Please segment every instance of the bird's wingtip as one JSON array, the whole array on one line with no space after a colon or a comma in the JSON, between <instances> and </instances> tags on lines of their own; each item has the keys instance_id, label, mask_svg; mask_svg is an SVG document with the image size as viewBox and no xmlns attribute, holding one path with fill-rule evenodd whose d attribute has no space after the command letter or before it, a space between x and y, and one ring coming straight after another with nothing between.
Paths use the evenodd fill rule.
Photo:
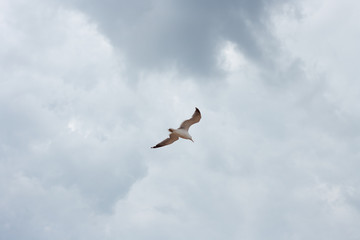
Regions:
<instances>
[{"instance_id":1,"label":"bird's wingtip","mask_svg":"<svg viewBox=\"0 0 360 240\"><path fill-rule=\"evenodd\" d=\"M196 107L194 108L196 109L195 112L196 112L200 114L201 114L200 110Z\"/></svg>"}]
</instances>

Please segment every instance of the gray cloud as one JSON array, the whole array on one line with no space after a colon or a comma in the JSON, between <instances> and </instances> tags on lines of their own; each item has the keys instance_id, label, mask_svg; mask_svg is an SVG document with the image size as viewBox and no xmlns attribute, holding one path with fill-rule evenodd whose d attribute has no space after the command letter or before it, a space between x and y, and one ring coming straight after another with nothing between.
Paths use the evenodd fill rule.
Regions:
<instances>
[{"instance_id":1,"label":"gray cloud","mask_svg":"<svg viewBox=\"0 0 360 240\"><path fill-rule=\"evenodd\" d=\"M203 77L212 78L221 72L217 65L217 56L223 40L229 40L235 42L244 54L251 59L258 62L269 61L269 57L265 51L264 45L269 45L273 40L268 28L269 24L269 15L272 9L290 1L277 0L269 1L237 1L229 0L220 2L216 1L136 1L136 3L128 3L128 1L107 1L103 2L91 1L78 1L67 1L87 13L99 25L100 29L111 41L113 45L121 49L128 61L129 66L132 70L145 69L165 70L175 65L182 72L202 78Z\"/></svg>"}]
</instances>

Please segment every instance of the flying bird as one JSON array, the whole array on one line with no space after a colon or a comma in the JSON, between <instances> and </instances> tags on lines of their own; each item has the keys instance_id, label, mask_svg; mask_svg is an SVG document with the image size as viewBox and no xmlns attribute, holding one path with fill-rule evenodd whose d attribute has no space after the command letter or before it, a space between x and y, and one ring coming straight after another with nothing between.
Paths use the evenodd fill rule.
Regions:
<instances>
[{"instance_id":1,"label":"flying bird","mask_svg":"<svg viewBox=\"0 0 360 240\"><path fill-rule=\"evenodd\" d=\"M172 128L168 129L171 133L169 134L169 138L166 139L156 145L150 148L157 148L165 146L171 144L179 139L179 137L182 138L190 140L194 142L191 136L188 131L190 127L194 124L199 122L201 118L201 114L198 108L197 107L194 113L190 119L186 120L182 123L178 129L174 129Z\"/></svg>"}]
</instances>

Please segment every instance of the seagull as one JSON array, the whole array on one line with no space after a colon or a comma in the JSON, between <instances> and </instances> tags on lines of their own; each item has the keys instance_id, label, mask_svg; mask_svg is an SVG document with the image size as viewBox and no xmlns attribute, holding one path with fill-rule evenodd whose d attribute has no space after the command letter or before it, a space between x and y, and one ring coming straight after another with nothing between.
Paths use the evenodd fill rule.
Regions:
<instances>
[{"instance_id":1,"label":"seagull","mask_svg":"<svg viewBox=\"0 0 360 240\"><path fill-rule=\"evenodd\" d=\"M168 130L170 131L169 137L151 148L157 148L165 146L171 144L179 139L179 137L190 140L194 142L191 136L188 132L189 128L194 124L199 122L201 118L201 114L198 108L194 108L196 109L194 113L190 119L186 120L182 123L178 129L169 128Z\"/></svg>"}]
</instances>

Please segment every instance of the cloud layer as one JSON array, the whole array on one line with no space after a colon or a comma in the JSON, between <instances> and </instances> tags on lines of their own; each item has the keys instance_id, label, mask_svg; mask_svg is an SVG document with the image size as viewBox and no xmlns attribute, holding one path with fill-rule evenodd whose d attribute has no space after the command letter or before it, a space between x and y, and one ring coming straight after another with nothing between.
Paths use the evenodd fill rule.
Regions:
<instances>
[{"instance_id":1,"label":"cloud layer","mask_svg":"<svg viewBox=\"0 0 360 240\"><path fill-rule=\"evenodd\" d=\"M62 2L37 0L32 2L19 0L0 2L0 191L0 239L281 239L359 239L359 226L359 120L360 116L356 58L359 52L356 42L360 31L353 23L357 20L356 1L348 0L341 4L336 1L223 1L147 1L130 3L125 1L86 2L78 0ZM202 121L190 128L195 143L181 140L168 147L154 150L149 147L166 137L168 127L175 127L192 114L196 105L203 113Z\"/></svg>"}]
</instances>

